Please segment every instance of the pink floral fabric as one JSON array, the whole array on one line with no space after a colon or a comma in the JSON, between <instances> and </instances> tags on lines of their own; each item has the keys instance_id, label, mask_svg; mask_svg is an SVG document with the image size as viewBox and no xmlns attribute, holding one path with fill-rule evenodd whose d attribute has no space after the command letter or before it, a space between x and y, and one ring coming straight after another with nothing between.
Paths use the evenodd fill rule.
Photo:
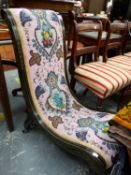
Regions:
<instances>
[{"instance_id":1,"label":"pink floral fabric","mask_svg":"<svg viewBox=\"0 0 131 175\"><path fill-rule=\"evenodd\" d=\"M114 140L109 137L107 133L108 127L108 121L112 118L112 114L101 112L94 111L86 108L80 105L73 97L70 92L66 82L64 68L64 60L63 37L63 27L61 23L61 17L55 12L48 10L39 10L17 9L9 9L14 19L21 39L21 43L24 56L24 63L26 67L26 71L28 82L35 105L38 109L39 115L43 122L45 122L52 130L58 134L62 134L62 136L73 140L87 146L97 153L101 155L107 164L107 168L111 166L113 160L117 154L119 150L119 146Z\"/></svg>"}]
</instances>

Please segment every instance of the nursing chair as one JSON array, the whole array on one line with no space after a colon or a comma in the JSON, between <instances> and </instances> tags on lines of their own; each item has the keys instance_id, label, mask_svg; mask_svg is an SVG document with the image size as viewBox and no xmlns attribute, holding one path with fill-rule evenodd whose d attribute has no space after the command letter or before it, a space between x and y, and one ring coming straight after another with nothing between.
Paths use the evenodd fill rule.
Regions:
<instances>
[{"instance_id":1,"label":"nursing chair","mask_svg":"<svg viewBox=\"0 0 131 175\"><path fill-rule=\"evenodd\" d=\"M112 114L105 113L91 110L82 106L73 96L70 91L68 85L65 72L65 49L62 17L55 12L48 10L35 10L20 8L16 9L10 9L4 10L2 14L8 24L12 34L14 47L22 86L24 95L28 108L30 109L28 114L30 118L36 118L39 123L52 137L63 148L70 152L79 156L87 161L87 166L91 169L91 173L102 175L113 170L112 168L117 160L119 152L122 148L116 141L109 137L107 133L108 125L108 121L112 118Z\"/></svg>"},{"instance_id":2,"label":"nursing chair","mask_svg":"<svg viewBox=\"0 0 131 175\"><path fill-rule=\"evenodd\" d=\"M131 78L130 73L126 70L117 67L103 62L97 61L99 59L95 59L96 62L86 63L87 64L78 65L76 59L77 61L77 56L83 50L78 50L76 46L76 44L80 37L83 36L83 33L87 33L85 32L83 27L83 29L82 31L79 25L79 24L80 23L74 22L75 33L74 36L74 42L72 54L73 62L73 67L72 65L73 70L71 84L72 88L74 90L76 81L77 81L83 84L98 97L97 109L100 110L102 110L102 102L108 97L126 87L131 84ZM109 43L108 48L112 46L112 45L116 47L117 43L117 42L113 43ZM88 25L90 26L90 24L89 23L87 26L86 24L86 29L88 29ZM88 39L86 36L86 41L88 44ZM99 36L98 33L97 36ZM110 37L109 34L108 37ZM97 44L96 47L98 46ZM98 49L97 52L98 54Z\"/></svg>"}]
</instances>

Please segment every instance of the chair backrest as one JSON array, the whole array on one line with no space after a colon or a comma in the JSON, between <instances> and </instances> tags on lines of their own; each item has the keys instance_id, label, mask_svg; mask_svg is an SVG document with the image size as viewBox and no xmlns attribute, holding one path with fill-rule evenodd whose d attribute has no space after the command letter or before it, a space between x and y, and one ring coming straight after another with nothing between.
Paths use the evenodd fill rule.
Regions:
<instances>
[{"instance_id":1,"label":"chair backrest","mask_svg":"<svg viewBox=\"0 0 131 175\"><path fill-rule=\"evenodd\" d=\"M62 16L64 21L65 33L66 46L66 50L67 54L66 52L67 55L69 50L70 51L72 46L72 42L73 30L73 26L72 25L75 18L75 12L73 11L67 11L69 12L60 13Z\"/></svg>"},{"instance_id":2,"label":"chair backrest","mask_svg":"<svg viewBox=\"0 0 131 175\"><path fill-rule=\"evenodd\" d=\"M131 21L128 21L128 27L126 40L124 45L123 43L123 53L130 51L131 51Z\"/></svg>"},{"instance_id":3,"label":"chair backrest","mask_svg":"<svg viewBox=\"0 0 131 175\"><path fill-rule=\"evenodd\" d=\"M128 33L131 39L131 21L128 21Z\"/></svg>"},{"instance_id":4,"label":"chair backrest","mask_svg":"<svg viewBox=\"0 0 131 175\"><path fill-rule=\"evenodd\" d=\"M103 57L104 60L102 61L106 62L107 61L107 57L108 53L107 55L108 50L113 49L117 49L119 52L119 54L122 54L123 48L123 43L124 45L126 40L127 34L127 21L123 22L119 21L115 21L109 24L106 38L105 43L103 49L104 52L103 53L104 56Z\"/></svg>"},{"instance_id":5,"label":"chair backrest","mask_svg":"<svg viewBox=\"0 0 131 175\"><path fill-rule=\"evenodd\" d=\"M106 18L98 16L79 16L78 15L77 20L78 23L83 21L86 20L99 21L101 21L102 22L103 30L106 30L107 28L107 26L109 22L109 18Z\"/></svg>"},{"instance_id":6,"label":"chair backrest","mask_svg":"<svg viewBox=\"0 0 131 175\"><path fill-rule=\"evenodd\" d=\"M77 63L77 58L78 56L90 53L93 53L94 55L94 60L97 61L99 53L99 49L101 40L102 30L102 25L101 21L97 20L95 20L89 19L85 21L85 19L83 22L77 23L78 22L74 19L73 25L74 27L73 41L72 54L72 61L73 61L72 65L74 65L74 68L78 66ZM77 44L79 41L84 43L84 41L85 39L87 44L88 43L88 39L84 37L85 33L88 32L92 32L94 31L98 33L96 42L94 43L96 44L90 45L85 45L84 47L80 48L77 47Z\"/></svg>"}]
</instances>

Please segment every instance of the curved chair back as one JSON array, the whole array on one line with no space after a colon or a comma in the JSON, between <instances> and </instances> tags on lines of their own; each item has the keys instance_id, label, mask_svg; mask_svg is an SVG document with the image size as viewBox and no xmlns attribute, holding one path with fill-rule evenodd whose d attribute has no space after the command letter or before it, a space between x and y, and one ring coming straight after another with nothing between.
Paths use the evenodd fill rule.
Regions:
<instances>
[{"instance_id":1,"label":"curved chair back","mask_svg":"<svg viewBox=\"0 0 131 175\"><path fill-rule=\"evenodd\" d=\"M123 48L123 44L125 44L127 35L127 21L125 22L117 21L113 21L115 22L110 23L110 26L109 24L107 35L103 49L103 53L104 51L103 56L104 54L103 59L103 61L106 62L107 60L107 53L109 49L117 49L119 52L119 54L122 54Z\"/></svg>"},{"instance_id":2,"label":"curved chair back","mask_svg":"<svg viewBox=\"0 0 131 175\"><path fill-rule=\"evenodd\" d=\"M78 21L74 20L74 32L73 39L72 56L73 66L75 69L78 65L77 62L77 58L78 56L90 53L94 54L94 60L96 61L98 60L99 52L99 48L101 40L102 30L102 25L101 21L97 20L93 20L93 22L92 19L78 23L76 22ZM97 36L96 42L88 45L88 39L85 38L86 33L90 34L89 33L91 32L95 32ZM77 47L77 43L80 41L86 43L84 47L80 48Z\"/></svg>"},{"instance_id":3,"label":"curved chair back","mask_svg":"<svg viewBox=\"0 0 131 175\"><path fill-rule=\"evenodd\" d=\"M131 50L131 21L128 21L128 28L126 41L124 45L123 46L123 53L128 52L130 52Z\"/></svg>"},{"instance_id":4,"label":"curved chair back","mask_svg":"<svg viewBox=\"0 0 131 175\"><path fill-rule=\"evenodd\" d=\"M64 59L65 57L63 27L61 16L56 12L46 10L16 9L12 9L4 10L3 16L5 17L13 36L13 40L22 86L26 101L29 109L30 109L29 114L36 116L39 122L53 137L64 148L73 154L78 155L86 160L90 168L97 174L101 175L110 167L112 167L120 148L118 144L112 139L108 135L106 131L108 127L108 121L112 118L111 114L93 111L84 107L77 102L70 92L66 79L64 63Z\"/></svg>"}]
</instances>

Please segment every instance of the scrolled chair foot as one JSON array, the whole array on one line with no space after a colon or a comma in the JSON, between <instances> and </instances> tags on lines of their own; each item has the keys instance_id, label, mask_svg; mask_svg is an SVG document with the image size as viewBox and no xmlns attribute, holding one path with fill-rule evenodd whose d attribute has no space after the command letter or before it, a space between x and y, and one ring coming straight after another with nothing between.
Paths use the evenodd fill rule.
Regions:
<instances>
[{"instance_id":1,"label":"scrolled chair foot","mask_svg":"<svg viewBox=\"0 0 131 175\"><path fill-rule=\"evenodd\" d=\"M13 89L12 91L12 95L14 96L18 96L17 95L18 92L22 92L22 89L20 88L16 88L18 89Z\"/></svg>"},{"instance_id":2,"label":"scrolled chair foot","mask_svg":"<svg viewBox=\"0 0 131 175\"><path fill-rule=\"evenodd\" d=\"M22 131L23 133L27 133L34 129L38 127L38 123L34 117L28 116L27 117L24 123L24 129Z\"/></svg>"}]
</instances>

